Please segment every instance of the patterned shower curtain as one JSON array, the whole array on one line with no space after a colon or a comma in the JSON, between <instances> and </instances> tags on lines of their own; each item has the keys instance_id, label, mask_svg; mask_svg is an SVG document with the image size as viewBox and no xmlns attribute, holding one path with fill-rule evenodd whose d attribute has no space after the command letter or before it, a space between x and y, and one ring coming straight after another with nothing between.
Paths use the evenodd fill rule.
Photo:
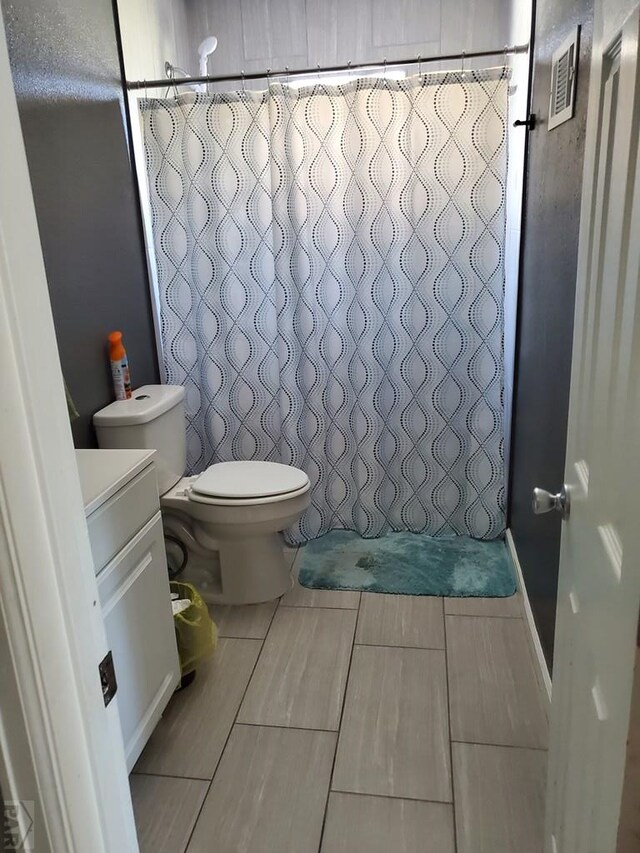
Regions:
<instances>
[{"instance_id":1,"label":"patterned shower curtain","mask_svg":"<svg viewBox=\"0 0 640 853\"><path fill-rule=\"evenodd\" d=\"M265 92L239 92L141 101L167 382L187 387L188 466L194 473L219 460L256 459L280 461L305 469L312 482L311 507L288 537L298 543L337 528L352 529L371 538L391 529L492 539L503 532L503 312L507 99L507 73L501 69L410 77L404 80L360 79L345 85L301 88L273 85Z\"/></svg>"}]
</instances>

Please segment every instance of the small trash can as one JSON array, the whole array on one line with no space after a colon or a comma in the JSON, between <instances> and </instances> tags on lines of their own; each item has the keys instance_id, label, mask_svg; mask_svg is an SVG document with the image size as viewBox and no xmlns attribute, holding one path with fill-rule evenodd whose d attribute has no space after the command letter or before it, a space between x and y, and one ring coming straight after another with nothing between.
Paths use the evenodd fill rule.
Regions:
<instances>
[{"instance_id":1,"label":"small trash can","mask_svg":"<svg viewBox=\"0 0 640 853\"><path fill-rule=\"evenodd\" d=\"M185 687L193 680L197 666L214 652L217 644L217 629L209 614L207 605L193 585L172 580L170 587L173 599L177 593L178 600L187 600L191 602L189 606L174 615L174 622L182 676L181 687Z\"/></svg>"}]
</instances>

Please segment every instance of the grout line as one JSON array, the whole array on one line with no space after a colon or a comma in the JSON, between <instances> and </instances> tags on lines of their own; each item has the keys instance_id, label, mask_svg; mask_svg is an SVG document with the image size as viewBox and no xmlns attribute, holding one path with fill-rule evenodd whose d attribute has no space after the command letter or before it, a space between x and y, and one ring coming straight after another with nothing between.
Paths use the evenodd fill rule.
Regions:
<instances>
[{"instance_id":1,"label":"grout line","mask_svg":"<svg viewBox=\"0 0 640 853\"><path fill-rule=\"evenodd\" d=\"M264 637L247 636L231 635L224 635L218 634L218 639L243 640L257 641L262 643L266 637L266 633Z\"/></svg>"},{"instance_id":2,"label":"grout line","mask_svg":"<svg viewBox=\"0 0 640 853\"><path fill-rule=\"evenodd\" d=\"M358 642L353 645L362 647L375 648L390 648L412 650L417 650L445 652L445 647L443 646L438 647L432 646L412 646L383 643L366 643Z\"/></svg>"},{"instance_id":3,"label":"grout line","mask_svg":"<svg viewBox=\"0 0 640 853\"><path fill-rule=\"evenodd\" d=\"M354 607L330 607L325 605L295 604L281 604L279 608L299 609L308 610L328 610L354 611L359 609L359 605Z\"/></svg>"},{"instance_id":4,"label":"grout line","mask_svg":"<svg viewBox=\"0 0 640 853\"><path fill-rule=\"evenodd\" d=\"M444 614L445 618L471 618L494 619L519 619L523 620L524 618L523 614L513 615L487 614L454 613L449 613L445 612Z\"/></svg>"},{"instance_id":5,"label":"grout line","mask_svg":"<svg viewBox=\"0 0 640 853\"><path fill-rule=\"evenodd\" d=\"M293 551L293 556L291 561L289 565L290 575L293 571L298 558L301 546L299 544L295 546L285 546Z\"/></svg>"},{"instance_id":6,"label":"grout line","mask_svg":"<svg viewBox=\"0 0 640 853\"><path fill-rule=\"evenodd\" d=\"M313 606L305 605L290 605L280 604L277 609L281 610L282 609L305 610L309 611L318 610L329 610L343 612L350 612L359 611L359 607L349 607L351 608L339 607L318 606L314 605Z\"/></svg>"},{"instance_id":7,"label":"grout line","mask_svg":"<svg viewBox=\"0 0 640 853\"><path fill-rule=\"evenodd\" d=\"M244 726L262 728L270 728L281 729L290 731L293 730L315 732L331 733L337 735L338 731L337 729L328 729L297 726L289 726L264 723L252 723L243 721L234 723L237 726Z\"/></svg>"},{"instance_id":8,"label":"grout line","mask_svg":"<svg viewBox=\"0 0 640 853\"><path fill-rule=\"evenodd\" d=\"M357 635L360 612L360 606L362 599L361 595L356 613L356 618L351 646L351 651L346 675L337 733L336 742L326 798L325 803L321 830L318 848L319 853L321 850L325 831L329 799L331 793L336 760L340 741L341 730L346 702L347 694L355 647L356 646L355 639Z\"/></svg>"},{"instance_id":9,"label":"grout line","mask_svg":"<svg viewBox=\"0 0 640 853\"><path fill-rule=\"evenodd\" d=\"M481 741L469 741L457 739L451 739L451 744L476 745L485 746L497 748L514 749L528 750L540 752L548 752L548 747L525 746L513 744L504 744Z\"/></svg>"},{"instance_id":10,"label":"grout line","mask_svg":"<svg viewBox=\"0 0 640 853\"><path fill-rule=\"evenodd\" d=\"M209 777L183 776L175 774L165 773L157 773L144 771L144 772L132 770L130 776L163 778L211 783L211 779Z\"/></svg>"},{"instance_id":11,"label":"grout line","mask_svg":"<svg viewBox=\"0 0 640 853\"><path fill-rule=\"evenodd\" d=\"M226 738L201 805L193 824L190 834L184 847L184 852L188 849L210 792L217 772L227 747L230 738L236 723L239 712L261 657L262 652L272 624L279 606L276 606L271 616L265 637L261 642L261 647L249 677L236 711L233 721Z\"/></svg>"},{"instance_id":12,"label":"grout line","mask_svg":"<svg viewBox=\"0 0 640 853\"><path fill-rule=\"evenodd\" d=\"M453 742L451 736L451 705L450 692L449 669L449 661L447 635L447 621L445 617L445 613L444 598L442 607L445 636L445 666L446 682L447 704L448 728L450 768L451 795L453 827L454 853L458 852L458 836L456 816L455 788L454 779L453 746Z\"/></svg>"},{"instance_id":13,"label":"grout line","mask_svg":"<svg viewBox=\"0 0 640 853\"><path fill-rule=\"evenodd\" d=\"M401 796L390 794L369 793L360 791L351 791L340 789L331 788L331 793L335 793L356 796L372 797L381 799L404 800L415 802L453 806L452 800L444 800L422 799L417 797Z\"/></svg>"}]
</instances>

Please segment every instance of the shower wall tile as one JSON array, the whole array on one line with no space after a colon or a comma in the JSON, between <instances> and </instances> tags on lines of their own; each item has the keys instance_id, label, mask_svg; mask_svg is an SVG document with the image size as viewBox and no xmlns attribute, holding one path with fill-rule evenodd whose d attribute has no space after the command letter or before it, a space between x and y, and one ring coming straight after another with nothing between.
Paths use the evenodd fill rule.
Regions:
<instances>
[{"instance_id":1,"label":"shower wall tile","mask_svg":"<svg viewBox=\"0 0 640 853\"><path fill-rule=\"evenodd\" d=\"M189 72L194 72L197 67L197 51L192 50L190 30L188 24L188 12L189 4L184 0L119 0L118 9L126 74L127 78L132 80L161 78L165 76L165 62L167 61Z\"/></svg>"},{"instance_id":2,"label":"shower wall tile","mask_svg":"<svg viewBox=\"0 0 640 853\"><path fill-rule=\"evenodd\" d=\"M227 74L274 69L323 67L340 64L391 61L419 55L426 57L465 50L500 48L509 41L510 17L509 0L402 0L394 8L382 0L330 0L311 3L298 0L191 0L187 5L193 64L197 64L197 46L206 35L215 34L219 40L217 49L210 62L210 74Z\"/></svg>"},{"instance_id":3,"label":"shower wall tile","mask_svg":"<svg viewBox=\"0 0 640 853\"><path fill-rule=\"evenodd\" d=\"M214 3L207 0L193 0L189 4L189 24L191 45L195 63L197 64L197 46L207 35L216 35L218 39L217 49L209 60L209 70L212 75L236 72L246 70L243 48L243 22L240 3L236 0L218 0Z\"/></svg>"},{"instance_id":4,"label":"shower wall tile","mask_svg":"<svg viewBox=\"0 0 640 853\"><path fill-rule=\"evenodd\" d=\"M307 27L308 67L325 67L335 65L337 60L340 32L345 23L343 9L344 4L336 0L323 0L323 2L315 2L308 4L306 13Z\"/></svg>"},{"instance_id":5,"label":"shower wall tile","mask_svg":"<svg viewBox=\"0 0 640 853\"><path fill-rule=\"evenodd\" d=\"M389 15L389 3L385 0L372 0L372 42L375 46L406 45L422 41L439 41L441 21L441 5L440 0L399 0L394 6L393 14Z\"/></svg>"},{"instance_id":6,"label":"shower wall tile","mask_svg":"<svg viewBox=\"0 0 640 853\"><path fill-rule=\"evenodd\" d=\"M511 0L447 0L443 0L443 10L441 30L441 45L443 54L461 51L493 50L509 43L511 11Z\"/></svg>"},{"instance_id":7,"label":"shower wall tile","mask_svg":"<svg viewBox=\"0 0 640 853\"><path fill-rule=\"evenodd\" d=\"M280 0L274 3L263 0L239 0L242 18L243 46L244 59L252 60L260 59L266 61L268 66L271 57L282 56L299 56L307 54L307 33L305 0Z\"/></svg>"}]
</instances>

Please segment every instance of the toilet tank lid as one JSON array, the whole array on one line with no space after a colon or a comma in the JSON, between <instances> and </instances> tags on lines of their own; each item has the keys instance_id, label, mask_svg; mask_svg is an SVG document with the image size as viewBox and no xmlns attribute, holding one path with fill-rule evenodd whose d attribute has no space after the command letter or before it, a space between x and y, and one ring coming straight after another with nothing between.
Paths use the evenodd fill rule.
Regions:
<instances>
[{"instance_id":1,"label":"toilet tank lid","mask_svg":"<svg viewBox=\"0 0 640 853\"><path fill-rule=\"evenodd\" d=\"M175 385L145 385L132 392L132 397L127 400L113 402L93 415L93 422L96 427L115 426L126 426L146 423L158 417L176 406L184 399L185 393L184 387Z\"/></svg>"}]
</instances>

